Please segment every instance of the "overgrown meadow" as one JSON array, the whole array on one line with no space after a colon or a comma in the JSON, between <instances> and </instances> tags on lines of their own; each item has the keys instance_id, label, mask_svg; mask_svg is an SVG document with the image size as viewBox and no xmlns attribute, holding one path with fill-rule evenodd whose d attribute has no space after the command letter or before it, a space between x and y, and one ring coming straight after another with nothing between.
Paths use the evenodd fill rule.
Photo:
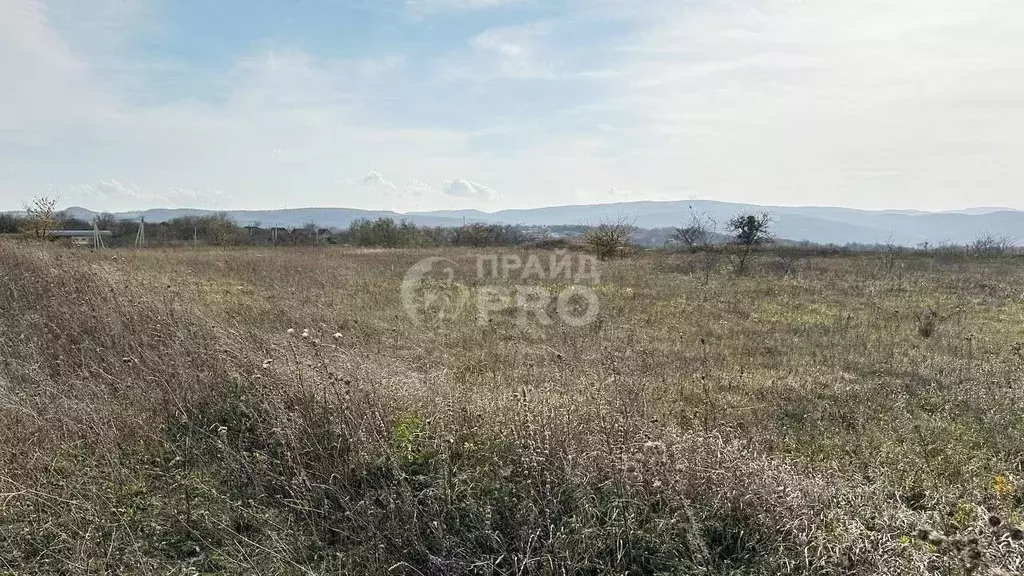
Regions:
<instances>
[{"instance_id":1,"label":"overgrown meadow","mask_svg":"<svg viewBox=\"0 0 1024 576\"><path fill-rule=\"evenodd\" d=\"M1024 563L1024 258L889 253L833 255L764 250L755 254L744 276L734 274L727 259L700 253L644 253L600 263L598 320L581 327L518 322L515 309L481 322L473 312L434 322L414 322L402 305L400 289L406 271L424 257L441 256L472 272L482 250L366 250L348 248L81 250L0 241L0 574L322 574L473 575L1019 574ZM473 292L479 280L468 274L436 289ZM499 253L547 259L549 252L511 249Z\"/></svg>"}]
</instances>

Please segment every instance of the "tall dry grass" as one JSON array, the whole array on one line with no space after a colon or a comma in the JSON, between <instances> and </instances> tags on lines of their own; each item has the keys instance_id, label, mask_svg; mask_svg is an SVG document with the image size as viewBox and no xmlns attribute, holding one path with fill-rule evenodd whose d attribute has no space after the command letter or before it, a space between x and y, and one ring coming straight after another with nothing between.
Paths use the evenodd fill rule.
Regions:
<instances>
[{"instance_id":1,"label":"tall dry grass","mask_svg":"<svg viewBox=\"0 0 1024 576\"><path fill-rule=\"evenodd\" d=\"M194 250L87 253L0 243L0 464L0 569L19 574L139 573L380 574L971 574L1018 573L1022 568L1021 405L1024 329L1023 272L1012 258L942 262L909 256L892 267L871 256L811 256L779 274L768 255L748 278L717 270L706 283L698 255L647 255L606 264L602 272L600 320L582 329L477 323L470 318L424 329L406 318L397 295L401 275L426 252L334 250ZM934 310L936 326L927 338L918 329L925 310ZM473 271L474 251L443 253Z\"/></svg>"}]
</instances>

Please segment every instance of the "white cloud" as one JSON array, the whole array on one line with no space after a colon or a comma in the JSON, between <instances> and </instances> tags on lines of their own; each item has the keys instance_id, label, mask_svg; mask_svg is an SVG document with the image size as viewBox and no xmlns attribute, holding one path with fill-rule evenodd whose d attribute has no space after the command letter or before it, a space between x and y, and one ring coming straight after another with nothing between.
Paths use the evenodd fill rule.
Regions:
<instances>
[{"instance_id":1,"label":"white cloud","mask_svg":"<svg viewBox=\"0 0 1024 576\"><path fill-rule=\"evenodd\" d=\"M71 187L69 196L66 201L76 203L111 205L122 207L130 206L136 207L148 202L156 202L162 200L159 196L144 191L137 185L122 182L115 179L107 179L94 184L84 184Z\"/></svg>"},{"instance_id":2,"label":"white cloud","mask_svg":"<svg viewBox=\"0 0 1024 576\"><path fill-rule=\"evenodd\" d=\"M1012 203L1010 190L1024 183L1024 174L1009 157L1024 143L1024 114L1013 97L1024 89L1024 38L1016 24L1024 20L1024 4L986 0L969 4L955 0L906 0L897 3L823 2L799 3L777 0L692 5L651 2L646 33L618 55L616 65L622 75L612 86L613 97L603 105L634 119L620 144L638 153L619 165L646 187L675 180L709 195L752 201L877 206L974 203L977 192L988 194L987 202Z\"/></svg>"},{"instance_id":3,"label":"white cloud","mask_svg":"<svg viewBox=\"0 0 1024 576\"><path fill-rule=\"evenodd\" d=\"M116 179L104 179L95 184L86 184L70 186L67 197L59 199L66 205L80 205L85 204L87 208L97 208L107 210L139 210L148 208L185 206L199 208L228 208L232 198L221 191L212 189L198 190L181 187L172 187L161 190L147 189L136 184L123 182Z\"/></svg>"},{"instance_id":4,"label":"white cloud","mask_svg":"<svg viewBox=\"0 0 1024 576\"><path fill-rule=\"evenodd\" d=\"M136 67L150 64L129 40L159 23L141 0L0 0L0 208L16 206L49 183L62 197L92 191L96 209L123 209L127 204L228 203L239 209L334 205L403 210L464 207L489 209L556 204L585 198L594 201L697 197L784 204L844 204L865 207L954 208L969 204L1021 206L1024 169L1014 154L1024 148L1024 59L1024 3L993 0L903 0L899 2L748 0L697 3L672 0L570 0L555 7L529 2L546 21L516 26L502 25L500 0L424 0L408 3L409 10L482 10L462 17L477 28L423 50L397 47L351 59L324 58L270 39L254 45L271 47L220 67L204 62L186 70L215 79L181 87L179 96L148 94ZM397 21L423 23L424 39L437 21L401 16ZM446 180L456 174L472 174L488 186L464 179ZM335 175L366 175L337 186ZM384 166L387 177L367 170Z\"/></svg>"},{"instance_id":5,"label":"white cloud","mask_svg":"<svg viewBox=\"0 0 1024 576\"><path fill-rule=\"evenodd\" d=\"M389 189L392 190L397 190L397 187L392 183L388 181L378 172L370 171L362 180L362 184L366 186Z\"/></svg>"},{"instance_id":6,"label":"white cloud","mask_svg":"<svg viewBox=\"0 0 1024 576\"><path fill-rule=\"evenodd\" d=\"M419 180L414 179L406 183L403 190L401 205L395 208L398 211L413 211L432 210L434 206L445 205L446 199L445 193L437 188Z\"/></svg>"},{"instance_id":7,"label":"white cloud","mask_svg":"<svg viewBox=\"0 0 1024 576\"><path fill-rule=\"evenodd\" d=\"M362 178L337 180L343 189L359 191L362 202L349 203L345 206L368 209L388 209L402 212L435 209L439 206L447 206L453 208L466 208L478 206L480 202L489 202L500 198L499 193L492 189L479 183L463 178L444 180L441 186L437 187L420 180L412 179L403 186L399 186L387 180L379 172L371 172Z\"/></svg>"},{"instance_id":8,"label":"white cloud","mask_svg":"<svg viewBox=\"0 0 1024 576\"><path fill-rule=\"evenodd\" d=\"M439 154L452 159L462 155L466 135L455 131L376 126L364 120L365 99L373 95L370 86L392 71L402 70L402 59L390 57L340 61L322 60L294 50L272 50L242 59L228 74L228 90L219 102L180 100L142 106L118 100L115 80L99 78L72 56L36 1L0 0L4 8L26 6L35 9L19 19L38 24L26 29L27 39L22 39L20 26L7 27L11 19L0 19L0 75L22 80L11 84L20 90L0 90L0 156L5 166L18 168L0 171L0 207L15 207L48 184L63 198L100 210L122 210L154 205L189 205L223 203L233 196L234 208L270 208L311 205L347 205L378 200L355 188L340 198L334 191L332 174L372 164L375 158L410 158L403 167L405 178L418 174L439 178L445 168L458 169L459 160L432 159ZM27 64L18 59L20 52L5 45L13 38L31 57ZM80 78L68 73L68 69L83 72ZM68 95L50 99L53 93Z\"/></svg>"},{"instance_id":9,"label":"white cloud","mask_svg":"<svg viewBox=\"0 0 1024 576\"><path fill-rule=\"evenodd\" d=\"M516 27L494 28L486 30L470 40L470 45L479 50L490 51L509 58L522 58L531 51L530 45L539 37L547 33L546 27L535 25L522 27Z\"/></svg>"},{"instance_id":10,"label":"white cloud","mask_svg":"<svg viewBox=\"0 0 1024 576\"><path fill-rule=\"evenodd\" d=\"M419 180L411 180L406 186L406 191L413 194L420 194L422 195L435 193L435 189L431 186Z\"/></svg>"},{"instance_id":11,"label":"white cloud","mask_svg":"<svg viewBox=\"0 0 1024 576\"><path fill-rule=\"evenodd\" d=\"M462 178L458 178L453 180L445 180L443 187L444 191L453 196L465 198L482 199L493 199L498 197L499 195L496 191L474 181Z\"/></svg>"},{"instance_id":12,"label":"white cloud","mask_svg":"<svg viewBox=\"0 0 1024 576\"><path fill-rule=\"evenodd\" d=\"M35 143L35 136L31 131L38 126L81 120L85 110L94 113L102 110L104 97L93 77L88 65L76 56L63 38L53 30L45 5L35 0L0 0L0 69L0 80L4 87L0 92L0 133L24 143Z\"/></svg>"},{"instance_id":13,"label":"white cloud","mask_svg":"<svg viewBox=\"0 0 1024 576\"><path fill-rule=\"evenodd\" d=\"M492 78L525 79L550 79L556 77L557 59L546 43L553 27L551 22L536 22L531 24L488 28L467 41L470 51L449 54L439 62L439 76L446 81L485 81Z\"/></svg>"},{"instance_id":14,"label":"white cloud","mask_svg":"<svg viewBox=\"0 0 1024 576\"><path fill-rule=\"evenodd\" d=\"M337 180L344 192L355 191L355 199L346 199L343 206L356 208L377 210L384 209L402 212L417 210L429 210L445 198L443 192L419 180L411 180L405 186L400 186L387 179L380 172L372 171L360 178Z\"/></svg>"}]
</instances>

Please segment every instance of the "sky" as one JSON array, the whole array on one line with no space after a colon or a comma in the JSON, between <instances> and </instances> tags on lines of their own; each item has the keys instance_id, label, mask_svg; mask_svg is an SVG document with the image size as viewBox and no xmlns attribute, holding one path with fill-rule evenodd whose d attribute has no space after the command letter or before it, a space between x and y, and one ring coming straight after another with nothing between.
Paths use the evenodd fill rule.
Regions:
<instances>
[{"instance_id":1,"label":"sky","mask_svg":"<svg viewBox=\"0 0 1024 576\"><path fill-rule=\"evenodd\" d=\"M809 205L940 210L977 206L1024 206L1024 1L1001 0L0 0L0 209L17 209L35 195L57 196L62 204L114 211L164 207L267 209L328 206L401 211L474 208L484 210L623 201L707 199L773 205Z\"/></svg>"}]
</instances>

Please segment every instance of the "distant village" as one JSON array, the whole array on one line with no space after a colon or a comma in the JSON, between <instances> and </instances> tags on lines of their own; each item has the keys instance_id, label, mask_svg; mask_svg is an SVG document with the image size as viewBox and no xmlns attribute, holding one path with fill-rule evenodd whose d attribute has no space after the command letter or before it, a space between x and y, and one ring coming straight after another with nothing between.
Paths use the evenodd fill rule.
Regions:
<instances>
[{"instance_id":1,"label":"distant village","mask_svg":"<svg viewBox=\"0 0 1024 576\"><path fill-rule=\"evenodd\" d=\"M523 226L475 223L454 227L418 226L407 221L388 218L354 220L348 227L324 227L311 222L299 227L269 226L258 223L239 224L223 213L200 216L186 216L158 222L122 218L102 214L89 221L56 211L45 217L46 223L40 226L37 218L25 213L0 213L0 234L14 235L21 234L35 235L71 245L119 247L138 245L161 246L205 245L210 246L283 246L293 245L342 244L375 247L401 247L521 245L533 242L554 241L572 242L583 237L588 227L576 225L556 226Z\"/></svg>"}]
</instances>

